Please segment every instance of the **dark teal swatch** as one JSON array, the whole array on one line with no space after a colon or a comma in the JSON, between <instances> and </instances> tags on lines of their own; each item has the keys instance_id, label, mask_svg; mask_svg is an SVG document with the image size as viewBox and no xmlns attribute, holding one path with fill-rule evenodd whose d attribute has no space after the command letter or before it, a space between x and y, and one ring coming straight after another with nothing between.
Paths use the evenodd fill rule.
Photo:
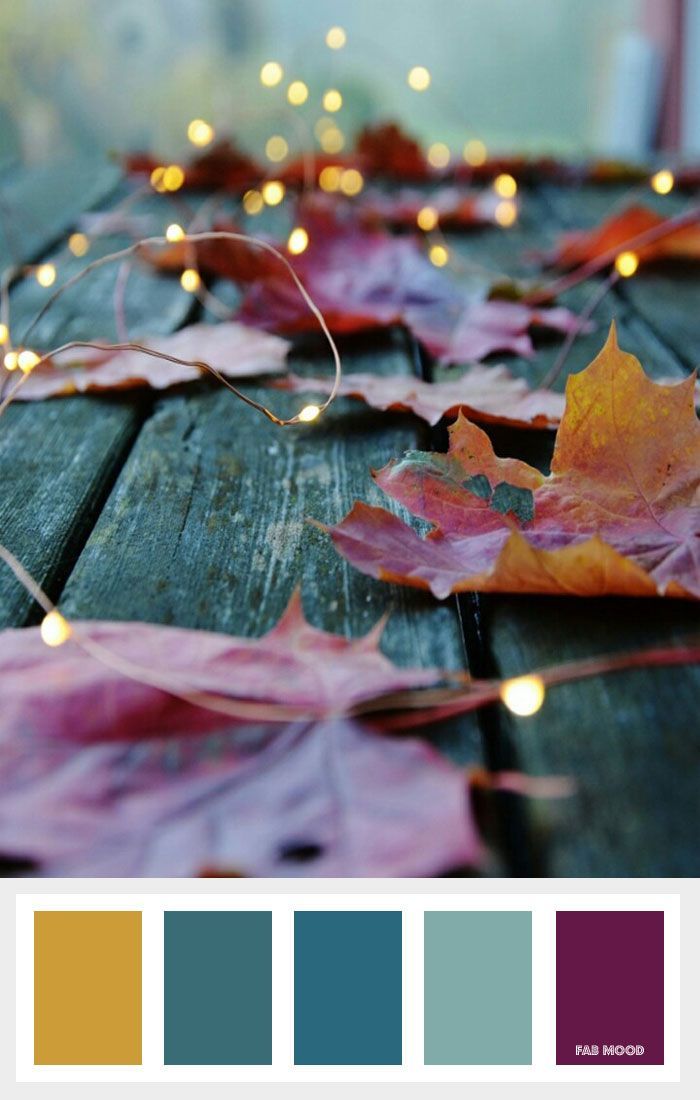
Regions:
<instances>
[{"instance_id":1,"label":"dark teal swatch","mask_svg":"<svg viewBox=\"0 0 700 1100\"><path fill-rule=\"evenodd\" d=\"M272 917L270 912L166 912L164 927L164 1063L170 1065L252 1065L271 1064L272 1044Z\"/></svg>"},{"instance_id":2,"label":"dark teal swatch","mask_svg":"<svg viewBox=\"0 0 700 1100\"><path fill-rule=\"evenodd\" d=\"M424 1062L428 1065L530 1065L532 1057L532 916L530 912L474 912L426 912L424 920Z\"/></svg>"},{"instance_id":3,"label":"dark teal swatch","mask_svg":"<svg viewBox=\"0 0 700 1100\"><path fill-rule=\"evenodd\" d=\"M402 914L398 912L296 912L295 918L294 963L294 1041L295 1063L299 1065L400 1065L402 1061Z\"/></svg>"}]
</instances>

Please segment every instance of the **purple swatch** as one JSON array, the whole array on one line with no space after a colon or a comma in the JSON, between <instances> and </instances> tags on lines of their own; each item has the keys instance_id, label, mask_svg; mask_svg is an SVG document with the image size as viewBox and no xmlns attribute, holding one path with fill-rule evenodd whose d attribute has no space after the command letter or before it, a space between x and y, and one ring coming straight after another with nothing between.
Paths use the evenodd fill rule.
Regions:
<instances>
[{"instance_id":1,"label":"purple swatch","mask_svg":"<svg viewBox=\"0 0 700 1100\"><path fill-rule=\"evenodd\" d=\"M635 1064L662 1065L664 1057L664 913L655 911L567 911L556 913L556 1027L557 1065Z\"/></svg>"}]
</instances>

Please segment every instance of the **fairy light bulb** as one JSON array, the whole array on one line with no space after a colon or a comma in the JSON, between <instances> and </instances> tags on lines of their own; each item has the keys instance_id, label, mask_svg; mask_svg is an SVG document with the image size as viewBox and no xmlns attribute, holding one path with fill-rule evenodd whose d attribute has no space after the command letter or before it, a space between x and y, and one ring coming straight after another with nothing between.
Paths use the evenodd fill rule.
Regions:
<instances>
[{"instance_id":1,"label":"fairy light bulb","mask_svg":"<svg viewBox=\"0 0 700 1100\"><path fill-rule=\"evenodd\" d=\"M264 206L264 202L262 194L258 190L252 189L245 192L242 201L244 211L249 215L256 215L260 213Z\"/></svg>"},{"instance_id":2,"label":"fairy light bulb","mask_svg":"<svg viewBox=\"0 0 700 1100\"><path fill-rule=\"evenodd\" d=\"M215 136L214 128L207 122L200 118L191 120L187 128L187 137L192 144L198 147L204 147L210 144L213 140Z\"/></svg>"},{"instance_id":3,"label":"fairy light bulb","mask_svg":"<svg viewBox=\"0 0 700 1100\"><path fill-rule=\"evenodd\" d=\"M636 272L639 265L639 259L636 253L629 251L624 251L619 253L615 260L615 269L620 276L627 278L632 276Z\"/></svg>"},{"instance_id":4,"label":"fairy light bulb","mask_svg":"<svg viewBox=\"0 0 700 1100\"><path fill-rule=\"evenodd\" d=\"M346 44L347 38L345 30L339 26L333 26L328 31L325 38L326 45L331 49L338 50L343 48Z\"/></svg>"},{"instance_id":5,"label":"fairy light bulb","mask_svg":"<svg viewBox=\"0 0 700 1100\"><path fill-rule=\"evenodd\" d=\"M507 228L513 225L517 219L517 207L515 203L510 200L503 200L497 203L494 212L494 218L498 225L502 227Z\"/></svg>"},{"instance_id":6,"label":"fairy light bulb","mask_svg":"<svg viewBox=\"0 0 700 1100\"><path fill-rule=\"evenodd\" d=\"M674 186L675 180L673 173L667 169L662 169L654 174L651 178L651 187L657 194L664 195L670 193Z\"/></svg>"},{"instance_id":7,"label":"fairy light bulb","mask_svg":"<svg viewBox=\"0 0 700 1100\"><path fill-rule=\"evenodd\" d=\"M545 686L541 677L534 675L527 675L505 681L500 687L500 697L505 706L514 714L524 717L532 715L540 709L544 701L545 695Z\"/></svg>"},{"instance_id":8,"label":"fairy light bulb","mask_svg":"<svg viewBox=\"0 0 700 1100\"><path fill-rule=\"evenodd\" d=\"M308 246L309 240L307 231L302 227L295 227L291 232L288 238L287 245L288 252L293 255L298 255L304 252Z\"/></svg>"},{"instance_id":9,"label":"fairy light bulb","mask_svg":"<svg viewBox=\"0 0 700 1100\"><path fill-rule=\"evenodd\" d=\"M319 416L320 412L320 408L316 405L310 404L301 409L298 415L298 419L303 422L311 422Z\"/></svg>"},{"instance_id":10,"label":"fairy light bulb","mask_svg":"<svg viewBox=\"0 0 700 1100\"><path fill-rule=\"evenodd\" d=\"M345 138L341 130L337 127L333 125L323 131L318 140L324 152L333 155L339 153L343 148L345 144Z\"/></svg>"},{"instance_id":11,"label":"fairy light bulb","mask_svg":"<svg viewBox=\"0 0 700 1100\"><path fill-rule=\"evenodd\" d=\"M318 141L320 141L324 133L330 128L336 128L336 123L333 119L323 116L318 119L314 125L314 133Z\"/></svg>"},{"instance_id":12,"label":"fairy light bulb","mask_svg":"<svg viewBox=\"0 0 700 1100\"><path fill-rule=\"evenodd\" d=\"M259 76L261 84L266 87L274 87L280 83L284 75L284 71L281 65L275 61L267 61L261 68Z\"/></svg>"},{"instance_id":13,"label":"fairy light bulb","mask_svg":"<svg viewBox=\"0 0 700 1100\"><path fill-rule=\"evenodd\" d=\"M296 80L291 83L287 90L287 98L289 103L294 106L299 106L306 102L310 93L307 85L302 80Z\"/></svg>"},{"instance_id":14,"label":"fairy light bulb","mask_svg":"<svg viewBox=\"0 0 700 1100\"><path fill-rule=\"evenodd\" d=\"M285 186L280 180L269 180L264 183L261 190L263 201L270 206L275 206L281 203L285 194Z\"/></svg>"},{"instance_id":15,"label":"fairy light bulb","mask_svg":"<svg viewBox=\"0 0 700 1100\"><path fill-rule=\"evenodd\" d=\"M0 323L0 344L6 344L9 339L9 330L8 326L4 323Z\"/></svg>"},{"instance_id":16,"label":"fairy light bulb","mask_svg":"<svg viewBox=\"0 0 700 1100\"><path fill-rule=\"evenodd\" d=\"M167 240L172 243L178 242L183 240L185 236L185 232L182 226L176 223L172 223L167 227L165 235Z\"/></svg>"},{"instance_id":17,"label":"fairy light bulb","mask_svg":"<svg viewBox=\"0 0 700 1100\"><path fill-rule=\"evenodd\" d=\"M431 74L427 68L419 65L411 68L407 75L407 82L410 88L418 92L424 91L430 86L431 80Z\"/></svg>"},{"instance_id":18,"label":"fairy light bulb","mask_svg":"<svg viewBox=\"0 0 700 1100\"><path fill-rule=\"evenodd\" d=\"M13 371L17 369L18 365L18 353L15 351L11 351L6 353L3 360L3 366L9 371Z\"/></svg>"},{"instance_id":19,"label":"fairy light bulb","mask_svg":"<svg viewBox=\"0 0 700 1100\"><path fill-rule=\"evenodd\" d=\"M360 193L364 185L364 179L360 171L353 168L342 170L339 183L340 190L346 195L351 197Z\"/></svg>"},{"instance_id":20,"label":"fairy light bulb","mask_svg":"<svg viewBox=\"0 0 700 1100\"><path fill-rule=\"evenodd\" d=\"M89 249L90 242L87 236L79 231L70 235L68 242L68 248L75 257L80 257L86 254Z\"/></svg>"},{"instance_id":21,"label":"fairy light bulb","mask_svg":"<svg viewBox=\"0 0 700 1100\"><path fill-rule=\"evenodd\" d=\"M331 113L337 112L342 107L343 101L341 93L336 89L328 89L323 96L322 102L324 110L325 110Z\"/></svg>"},{"instance_id":22,"label":"fairy light bulb","mask_svg":"<svg viewBox=\"0 0 700 1100\"><path fill-rule=\"evenodd\" d=\"M477 139L473 139L466 142L463 151L463 158L467 164L473 167L478 167L484 164L487 159L487 149L484 143Z\"/></svg>"},{"instance_id":23,"label":"fairy light bulb","mask_svg":"<svg viewBox=\"0 0 700 1100\"><path fill-rule=\"evenodd\" d=\"M429 258L435 267L443 267L449 262L449 253L447 248L440 244L434 244L429 251Z\"/></svg>"},{"instance_id":24,"label":"fairy light bulb","mask_svg":"<svg viewBox=\"0 0 700 1100\"><path fill-rule=\"evenodd\" d=\"M162 166L156 166L152 171L150 175L150 184L156 191L161 193L166 190L164 179L165 168Z\"/></svg>"},{"instance_id":25,"label":"fairy light bulb","mask_svg":"<svg viewBox=\"0 0 700 1100\"><path fill-rule=\"evenodd\" d=\"M435 142L428 147L427 154L427 159L431 166L438 169L446 167L449 163L450 159L450 151L448 146L442 142Z\"/></svg>"},{"instance_id":26,"label":"fairy light bulb","mask_svg":"<svg viewBox=\"0 0 700 1100\"><path fill-rule=\"evenodd\" d=\"M517 192L517 183L513 176L507 173L497 175L493 183L493 188L495 192L500 198L509 199L514 197Z\"/></svg>"},{"instance_id":27,"label":"fairy light bulb","mask_svg":"<svg viewBox=\"0 0 700 1100\"><path fill-rule=\"evenodd\" d=\"M320 171L318 179L319 187L326 193L337 192L340 188L340 183L342 176L342 170L339 166L333 165L328 165Z\"/></svg>"},{"instance_id":28,"label":"fairy light bulb","mask_svg":"<svg viewBox=\"0 0 700 1100\"><path fill-rule=\"evenodd\" d=\"M35 277L40 286L47 288L54 284L57 275L55 266L51 263L43 263L36 268L35 273Z\"/></svg>"},{"instance_id":29,"label":"fairy light bulb","mask_svg":"<svg viewBox=\"0 0 700 1100\"><path fill-rule=\"evenodd\" d=\"M277 135L273 135L267 141L265 147L266 156L272 162L279 162L285 159L289 150L288 144L284 137Z\"/></svg>"},{"instance_id":30,"label":"fairy light bulb","mask_svg":"<svg viewBox=\"0 0 700 1100\"><path fill-rule=\"evenodd\" d=\"M180 279L180 283L183 289L189 293L193 293L197 291L201 285L201 279L197 270L193 268L187 268L182 273Z\"/></svg>"},{"instance_id":31,"label":"fairy light bulb","mask_svg":"<svg viewBox=\"0 0 700 1100\"><path fill-rule=\"evenodd\" d=\"M433 206L425 206L419 210L416 219L418 227L425 232L429 232L436 228L439 219L438 212Z\"/></svg>"},{"instance_id":32,"label":"fairy light bulb","mask_svg":"<svg viewBox=\"0 0 700 1100\"><path fill-rule=\"evenodd\" d=\"M17 366L26 374L30 373L40 361L40 355L29 349L25 349L20 351L17 358Z\"/></svg>"},{"instance_id":33,"label":"fairy light bulb","mask_svg":"<svg viewBox=\"0 0 700 1100\"><path fill-rule=\"evenodd\" d=\"M166 191L174 192L180 189L184 183L185 177L184 170L178 165L173 164L166 167L163 172L162 183Z\"/></svg>"},{"instance_id":34,"label":"fairy light bulb","mask_svg":"<svg viewBox=\"0 0 700 1100\"><path fill-rule=\"evenodd\" d=\"M56 647L62 645L71 637L72 631L70 625L58 610L54 609L45 615L40 626L40 634L43 642L50 647Z\"/></svg>"}]
</instances>

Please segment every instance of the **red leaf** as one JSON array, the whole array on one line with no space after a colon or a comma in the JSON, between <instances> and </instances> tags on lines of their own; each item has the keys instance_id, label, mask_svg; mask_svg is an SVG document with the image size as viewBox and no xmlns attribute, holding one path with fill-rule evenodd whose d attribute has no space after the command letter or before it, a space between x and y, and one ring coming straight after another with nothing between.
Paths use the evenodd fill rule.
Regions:
<instances>
[{"instance_id":1,"label":"red leaf","mask_svg":"<svg viewBox=\"0 0 700 1100\"><path fill-rule=\"evenodd\" d=\"M670 221L646 206L634 205L609 217L598 226L588 230L581 230L564 234L548 260L563 268L577 267L611 252L628 248L635 252L640 260L679 259L700 260L700 225L685 225L648 244L637 245L633 242L636 237L660 227Z\"/></svg>"},{"instance_id":2,"label":"red leaf","mask_svg":"<svg viewBox=\"0 0 700 1100\"><path fill-rule=\"evenodd\" d=\"M183 188L222 191L238 194L257 185L265 175L265 171L250 157L239 150L230 139L221 139L205 152L196 156L188 163L184 165L185 178ZM135 153L124 158L123 163L126 171L130 174L150 177L153 170L167 162L157 160L149 153Z\"/></svg>"},{"instance_id":3,"label":"red leaf","mask_svg":"<svg viewBox=\"0 0 700 1100\"><path fill-rule=\"evenodd\" d=\"M401 179L421 181L430 177L431 171L419 143L407 134L396 123L390 122L364 128L357 137L356 150L362 158L370 175L386 175Z\"/></svg>"}]
</instances>

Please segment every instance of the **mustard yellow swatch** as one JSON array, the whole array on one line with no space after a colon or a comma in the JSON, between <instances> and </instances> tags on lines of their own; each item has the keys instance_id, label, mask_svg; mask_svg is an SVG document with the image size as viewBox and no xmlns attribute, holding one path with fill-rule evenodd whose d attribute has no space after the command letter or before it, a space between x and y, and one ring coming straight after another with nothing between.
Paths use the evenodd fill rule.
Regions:
<instances>
[{"instance_id":1,"label":"mustard yellow swatch","mask_svg":"<svg viewBox=\"0 0 700 1100\"><path fill-rule=\"evenodd\" d=\"M40 911L34 913L34 1060L36 1065L141 1065L142 1051L142 953L140 912L72 911Z\"/></svg>"}]
</instances>

